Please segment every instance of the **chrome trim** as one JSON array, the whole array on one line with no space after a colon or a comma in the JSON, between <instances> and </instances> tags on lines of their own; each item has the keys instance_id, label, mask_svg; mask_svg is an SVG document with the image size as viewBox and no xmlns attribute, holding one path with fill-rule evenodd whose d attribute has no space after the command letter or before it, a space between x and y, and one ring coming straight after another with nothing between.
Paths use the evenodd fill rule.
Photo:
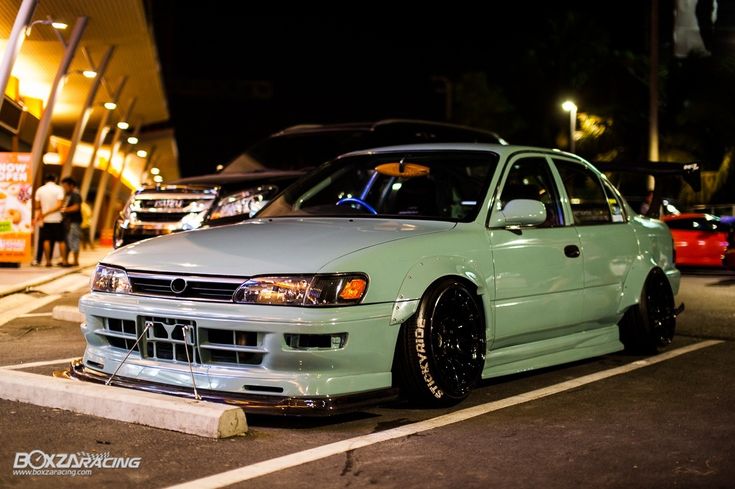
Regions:
<instances>
[{"instance_id":1,"label":"chrome trim","mask_svg":"<svg viewBox=\"0 0 735 489\"><path fill-rule=\"evenodd\" d=\"M172 280L178 278L184 278L188 281L193 281L215 283L226 283L241 284L248 280L249 277L236 277L214 276L188 275L184 275L172 273L151 273L135 271L127 271L128 277L157 279L162 280Z\"/></svg>"}]
</instances>

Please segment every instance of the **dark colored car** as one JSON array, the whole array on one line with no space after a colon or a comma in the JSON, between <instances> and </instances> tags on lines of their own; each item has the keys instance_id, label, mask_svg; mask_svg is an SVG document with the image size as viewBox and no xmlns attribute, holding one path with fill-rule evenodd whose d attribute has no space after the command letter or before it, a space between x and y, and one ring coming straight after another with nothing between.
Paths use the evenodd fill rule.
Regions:
<instances>
[{"instance_id":1,"label":"dark colored car","mask_svg":"<svg viewBox=\"0 0 735 489\"><path fill-rule=\"evenodd\" d=\"M298 125L283 130L256 144L232 161L219 173L179 179L171 185L146 186L136 191L121 212L115 224L114 245L119 247L139 240L179 231L194 229L205 225L214 226L246 220L284 188L313 168L342 154L357 150L395 145L438 142L508 144L494 132L464 126L417 120L388 119L369 123L350 123L323 125Z\"/></svg>"},{"instance_id":2,"label":"dark colored car","mask_svg":"<svg viewBox=\"0 0 735 489\"><path fill-rule=\"evenodd\" d=\"M725 253L728 247L728 235L731 231L730 225L721 222L719 218L710 214L698 213L689 213L676 215L665 216L661 218L670 228L673 236L676 254L676 266L715 267L722 267Z\"/></svg>"}]
</instances>

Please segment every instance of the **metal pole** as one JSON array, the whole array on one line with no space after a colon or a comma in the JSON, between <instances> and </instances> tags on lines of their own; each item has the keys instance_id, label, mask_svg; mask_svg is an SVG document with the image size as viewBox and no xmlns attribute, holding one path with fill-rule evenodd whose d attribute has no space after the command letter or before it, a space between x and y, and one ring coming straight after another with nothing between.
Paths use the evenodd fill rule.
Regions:
<instances>
[{"instance_id":1,"label":"metal pole","mask_svg":"<svg viewBox=\"0 0 735 489\"><path fill-rule=\"evenodd\" d=\"M573 153L575 152L576 144L574 136L576 128L577 109L576 105L569 110L570 115L570 119L569 123L570 127L570 152Z\"/></svg>"},{"instance_id":2,"label":"metal pole","mask_svg":"<svg viewBox=\"0 0 735 489\"><path fill-rule=\"evenodd\" d=\"M24 0L21 5L17 15L4 53L0 65L0 109L4 101L4 95L16 59L21 49L25 37L26 28L31 22L38 0Z\"/></svg>"},{"instance_id":3,"label":"metal pole","mask_svg":"<svg viewBox=\"0 0 735 489\"><path fill-rule=\"evenodd\" d=\"M95 138L92 152L89 163L84 173L80 193L82 200L86 200L88 195L92 180L94 175L95 163L97 154L107 135L110 129L107 125L111 110L105 110L101 118ZM127 76L123 76L112 97L111 101L117 104L121 93L127 80Z\"/></svg>"},{"instance_id":4,"label":"metal pole","mask_svg":"<svg viewBox=\"0 0 735 489\"><path fill-rule=\"evenodd\" d=\"M123 160L119 175L113 184L108 203L108 206L103 223L103 229L109 229L112 224L113 212L119 199L119 193L123 178L123 173L126 167L131 146L127 146L126 150L123 154ZM139 136L141 125L137 125L133 133L136 138Z\"/></svg>"},{"instance_id":5,"label":"metal pole","mask_svg":"<svg viewBox=\"0 0 735 489\"><path fill-rule=\"evenodd\" d=\"M659 56L658 41L659 37L658 20L658 0L652 0L651 5L650 34L649 89L649 160L654 161L659 161L658 108L658 72ZM655 186L655 181L653 176L648 176L648 189L653 190Z\"/></svg>"},{"instance_id":6,"label":"metal pole","mask_svg":"<svg viewBox=\"0 0 735 489\"><path fill-rule=\"evenodd\" d=\"M101 175L98 185L92 215L90 222L90 235L93 239L96 234L102 202L105 196L107 186L113 161L120 147L123 130L117 127L113 136L111 147L110 157L106 168ZM123 120L128 120L136 103L136 99L132 98Z\"/></svg>"},{"instance_id":7,"label":"metal pole","mask_svg":"<svg viewBox=\"0 0 735 489\"><path fill-rule=\"evenodd\" d=\"M102 58L98 67L93 66L97 73L89 90L79 118L74 128L67 157L61 169L61 179L72 174L74 156L78 145L82 138L88 122L93 110L94 101L102 79L105 73L110 60L115 50L115 46L109 46Z\"/></svg>"},{"instance_id":8,"label":"metal pole","mask_svg":"<svg viewBox=\"0 0 735 489\"><path fill-rule=\"evenodd\" d=\"M64 56L53 81L47 104L40 121L35 135L31 153L32 171L32 175L36 176L41 166L42 158L45 148L56 98L60 93L63 86L62 80L66 74L85 29L88 21L88 17L78 17L76 21L68 43L66 47Z\"/></svg>"},{"instance_id":9,"label":"metal pole","mask_svg":"<svg viewBox=\"0 0 735 489\"><path fill-rule=\"evenodd\" d=\"M112 185L112 189L109 195L108 204L104 219L102 222L102 229L109 229L111 228L114 210L118 201L118 195L122 184L123 172L126 167L127 161L131 153L127 150L122 153L122 158L123 160L119 175Z\"/></svg>"}]
</instances>

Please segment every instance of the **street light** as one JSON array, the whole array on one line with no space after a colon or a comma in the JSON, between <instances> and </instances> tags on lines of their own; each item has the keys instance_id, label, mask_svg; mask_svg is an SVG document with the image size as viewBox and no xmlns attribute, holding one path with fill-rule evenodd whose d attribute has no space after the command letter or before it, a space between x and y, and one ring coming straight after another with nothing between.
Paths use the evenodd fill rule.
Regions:
<instances>
[{"instance_id":1,"label":"street light","mask_svg":"<svg viewBox=\"0 0 735 489\"><path fill-rule=\"evenodd\" d=\"M38 24L45 25L51 25L54 29L59 30L63 30L67 29L68 25L66 23L52 19L53 18L49 17L44 20L38 20L31 22L31 24L26 27L25 32L26 37L30 36L33 26Z\"/></svg>"},{"instance_id":2,"label":"street light","mask_svg":"<svg viewBox=\"0 0 735 489\"><path fill-rule=\"evenodd\" d=\"M569 124L570 132L570 141L569 148L571 153L575 153L575 141L574 137L576 126L576 122L577 110L578 108L574 102L570 100L566 100L568 101L563 102L561 106L563 110L569 112L570 116Z\"/></svg>"}]
</instances>

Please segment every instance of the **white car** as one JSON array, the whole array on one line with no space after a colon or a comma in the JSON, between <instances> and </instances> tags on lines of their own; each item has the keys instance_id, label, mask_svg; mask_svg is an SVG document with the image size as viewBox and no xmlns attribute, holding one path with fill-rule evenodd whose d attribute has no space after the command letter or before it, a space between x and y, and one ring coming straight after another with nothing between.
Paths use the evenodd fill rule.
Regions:
<instances>
[{"instance_id":1,"label":"white car","mask_svg":"<svg viewBox=\"0 0 735 489\"><path fill-rule=\"evenodd\" d=\"M87 346L83 360L71 367L76 378L146 389L238 403L248 411L328 414L396 396L398 388L404 395L435 406L464 400L477 380L568 362L629 348L649 352L671 341L675 326L674 294L678 291L680 274L674 265L671 233L662 222L637 215L601 173L576 155L538 148L474 144L443 144L393 147L352 153L326 164L279 195L252 220L240 224L192 231L139 242L113 252L100 263L92 280L92 291L80 300Z\"/></svg>"}]
</instances>

